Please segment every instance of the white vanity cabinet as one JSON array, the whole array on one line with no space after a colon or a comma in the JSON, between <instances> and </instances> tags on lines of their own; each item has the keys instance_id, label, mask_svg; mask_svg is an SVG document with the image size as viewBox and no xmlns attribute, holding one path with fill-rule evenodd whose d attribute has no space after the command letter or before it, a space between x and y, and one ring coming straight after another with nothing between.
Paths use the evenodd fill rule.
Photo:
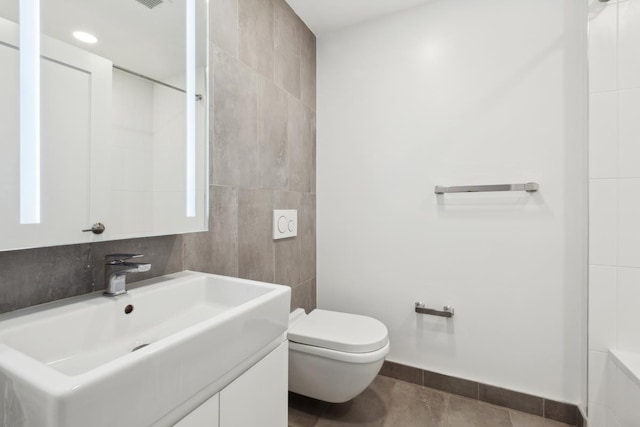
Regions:
<instances>
[{"instance_id":1,"label":"white vanity cabinet","mask_svg":"<svg viewBox=\"0 0 640 427\"><path fill-rule=\"evenodd\" d=\"M287 426L288 412L288 341L286 341L220 392L220 427L249 427L253 426L270 427L283 427Z\"/></svg>"},{"instance_id":2,"label":"white vanity cabinet","mask_svg":"<svg viewBox=\"0 0 640 427\"><path fill-rule=\"evenodd\" d=\"M176 427L287 427L288 413L288 344L286 340L278 347L223 389L174 426Z\"/></svg>"},{"instance_id":3,"label":"white vanity cabinet","mask_svg":"<svg viewBox=\"0 0 640 427\"><path fill-rule=\"evenodd\" d=\"M192 412L176 424L175 423L174 427L219 427L219 393L218 393L205 402Z\"/></svg>"}]
</instances>

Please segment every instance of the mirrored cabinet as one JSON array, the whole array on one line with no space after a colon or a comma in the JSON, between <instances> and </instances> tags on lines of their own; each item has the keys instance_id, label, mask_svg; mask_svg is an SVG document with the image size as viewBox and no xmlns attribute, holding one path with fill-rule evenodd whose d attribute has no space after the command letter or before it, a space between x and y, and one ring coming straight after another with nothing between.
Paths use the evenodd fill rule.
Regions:
<instances>
[{"instance_id":1,"label":"mirrored cabinet","mask_svg":"<svg viewBox=\"0 0 640 427\"><path fill-rule=\"evenodd\" d=\"M0 0L0 161L0 250L6 250L201 231L207 229L208 163L207 1L203 0Z\"/></svg>"}]
</instances>

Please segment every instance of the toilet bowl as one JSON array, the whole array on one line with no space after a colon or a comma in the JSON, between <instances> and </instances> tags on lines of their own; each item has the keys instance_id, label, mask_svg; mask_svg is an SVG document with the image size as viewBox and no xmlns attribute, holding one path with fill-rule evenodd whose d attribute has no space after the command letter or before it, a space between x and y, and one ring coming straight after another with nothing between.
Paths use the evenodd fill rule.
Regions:
<instances>
[{"instance_id":1,"label":"toilet bowl","mask_svg":"<svg viewBox=\"0 0 640 427\"><path fill-rule=\"evenodd\" d=\"M289 391L328 402L337 403L345 402L357 396L369 386L379 371L390 348L387 327L378 320L369 317L338 312L317 309L308 314L302 309L296 309L290 316L288 333L289 347Z\"/></svg>"}]
</instances>

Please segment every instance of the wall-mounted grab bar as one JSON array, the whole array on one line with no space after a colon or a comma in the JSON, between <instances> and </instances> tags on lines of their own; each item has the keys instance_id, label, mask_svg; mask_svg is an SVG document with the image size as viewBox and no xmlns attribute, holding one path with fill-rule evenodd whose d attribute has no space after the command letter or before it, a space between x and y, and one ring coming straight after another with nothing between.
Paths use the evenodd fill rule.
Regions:
<instances>
[{"instance_id":1,"label":"wall-mounted grab bar","mask_svg":"<svg viewBox=\"0 0 640 427\"><path fill-rule=\"evenodd\" d=\"M416 313L433 315L443 317L450 318L454 316L454 308L451 306L444 306L442 310L438 310L434 309L426 308L424 303L420 302L415 302L415 311Z\"/></svg>"},{"instance_id":2,"label":"wall-mounted grab bar","mask_svg":"<svg viewBox=\"0 0 640 427\"><path fill-rule=\"evenodd\" d=\"M539 183L530 182L529 183L519 184L509 184L487 185L459 186L435 186L435 193L438 194L472 192L485 192L508 191L518 191L535 192L539 190Z\"/></svg>"}]
</instances>

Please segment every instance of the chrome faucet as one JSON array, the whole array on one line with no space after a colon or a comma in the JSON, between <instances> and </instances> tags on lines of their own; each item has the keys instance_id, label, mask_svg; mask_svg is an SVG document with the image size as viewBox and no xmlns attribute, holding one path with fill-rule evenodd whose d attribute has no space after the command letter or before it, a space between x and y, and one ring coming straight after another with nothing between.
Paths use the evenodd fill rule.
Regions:
<instances>
[{"instance_id":1,"label":"chrome faucet","mask_svg":"<svg viewBox=\"0 0 640 427\"><path fill-rule=\"evenodd\" d=\"M126 275L133 273L144 272L149 271L151 267L151 263L139 263L127 262L128 259L139 258L144 256L140 254L111 254L105 256L105 277L106 289L103 294L110 297L121 295L126 293Z\"/></svg>"}]
</instances>

